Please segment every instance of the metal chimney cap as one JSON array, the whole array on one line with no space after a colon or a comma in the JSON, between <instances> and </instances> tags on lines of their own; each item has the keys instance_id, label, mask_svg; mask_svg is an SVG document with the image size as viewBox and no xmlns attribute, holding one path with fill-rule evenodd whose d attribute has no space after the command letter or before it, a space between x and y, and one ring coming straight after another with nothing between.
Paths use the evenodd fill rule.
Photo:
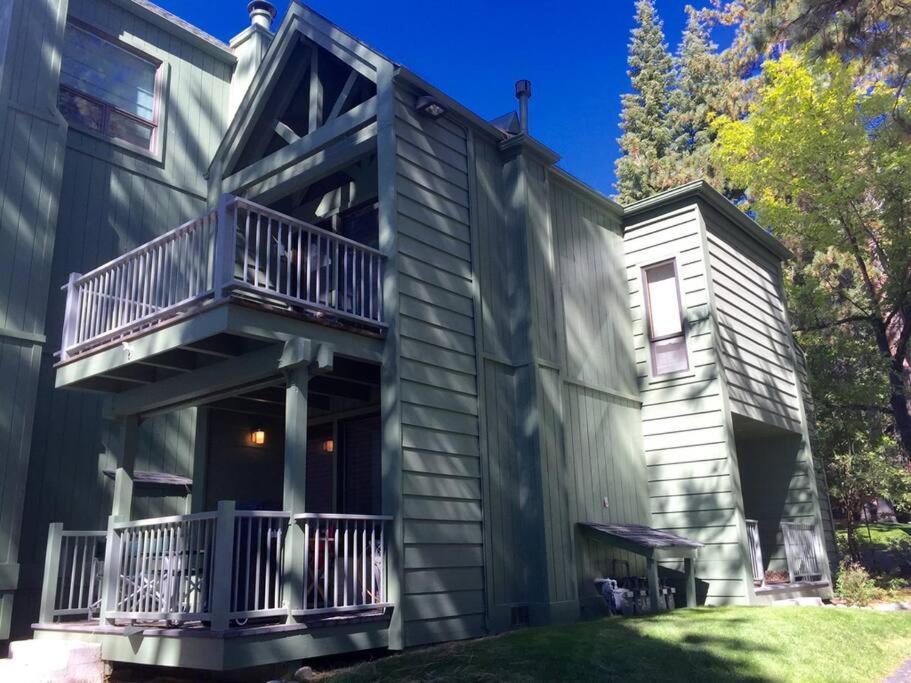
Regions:
<instances>
[{"instance_id":1,"label":"metal chimney cap","mask_svg":"<svg viewBox=\"0 0 911 683\"><path fill-rule=\"evenodd\" d=\"M515 94L517 98L527 97L530 98L532 94L531 80L518 80L515 84Z\"/></svg>"},{"instance_id":2,"label":"metal chimney cap","mask_svg":"<svg viewBox=\"0 0 911 683\"><path fill-rule=\"evenodd\" d=\"M267 0L251 0L247 5L247 10L250 16L252 25L258 25L266 29L270 29L273 21L277 14L276 8L272 3Z\"/></svg>"}]
</instances>

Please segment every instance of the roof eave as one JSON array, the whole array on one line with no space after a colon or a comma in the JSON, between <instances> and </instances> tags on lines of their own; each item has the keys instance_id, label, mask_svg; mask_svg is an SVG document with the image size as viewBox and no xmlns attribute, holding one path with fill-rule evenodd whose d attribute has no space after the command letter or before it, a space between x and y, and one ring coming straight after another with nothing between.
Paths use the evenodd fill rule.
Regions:
<instances>
[{"instance_id":1,"label":"roof eave","mask_svg":"<svg viewBox=\"0 0 911 683\"><path fill-rule=\"evenodd\" d=\"M695 198L703 200L721 213L762 246L782 260L789 260L795 255L780 241L734 205L730 201L703 179L699 179L648 197L623 207L623 214L625 218L645 212L682 199Z\"/></svg>"}]
</instances>

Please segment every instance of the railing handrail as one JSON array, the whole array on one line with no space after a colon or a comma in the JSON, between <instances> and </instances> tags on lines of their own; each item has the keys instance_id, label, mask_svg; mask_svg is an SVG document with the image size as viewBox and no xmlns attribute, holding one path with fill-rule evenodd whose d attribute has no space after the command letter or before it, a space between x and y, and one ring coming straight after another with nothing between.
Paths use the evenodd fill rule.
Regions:
<instances>
[{"instance_id":1,"label":"railing handrail","mask_svg":"<svg viewBox=\"0 0 911 683\"><path fill-rule=\"evenodd\" d=\"M385 254L377 249L312 224L302 220L274 210L241 197L234 197L229 202L235 206L245 206L260 214L266 215L290 225L295 225L333 240L336 240L380 257L385 260Z\"/></svg>"},{"instance_id":2,"label":"railing handrail","mask_svg":"<svg viewBox=\"0 0 911 683\"><path fill-rule=\"evenodd\" d=\"M106 537L106 531L85 530L63 530L61 534L64 537Z\"/></svg>"},{"instance_id":3,"label":"railing handrail","mask_svg":"<svg viewBox=\"0 0 911 683\"><path fill-rule=\"evenodd\" d=\"M330 513L299 513L294 515L294 520L303 519L334 520L342 520L391 521L395 517L387 515L364 515L352 514Z\"/></svg>"},{"instance_id":4,"label":"railing handrail","mask_svg":"<svg viewBox=\"0 0 911 683\"><path fill-rule=\"evenodd\" d=\"M190 521L213 519L217 518L218 512L202 512L200 513L195 513L137 520L119 522L113 523L113 528L116 530L166 524L171 524Z\"/></svg>"},{"instance_id":5,"label":"railing handrail","mask_svg":"<svg viewBox=\"0 0 911 683\"><path fill-rule=\"evenodd\" d=\"M128 261L132 258L146 252L163 243L178 237L181 233L189 230L199 221L215 213L215 209L210 209L161 235L132 249L84 274L80 274L73 284L78 285L83 284L94 277L109 271L119 265ZM68 289L70 283L61 286L61 290Z\"/></svg>"}]
</instances>

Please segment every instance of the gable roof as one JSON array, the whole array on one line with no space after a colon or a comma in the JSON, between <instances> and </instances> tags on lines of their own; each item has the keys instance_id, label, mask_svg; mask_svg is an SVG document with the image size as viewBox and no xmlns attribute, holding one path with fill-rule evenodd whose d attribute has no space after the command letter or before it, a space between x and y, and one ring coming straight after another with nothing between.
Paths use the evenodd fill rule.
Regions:
<instances>
[{"instance_id":1,"label":"gable roof","mask_svg":"<svg viewBox=\"0 0 911 683\"><path fill-rule=\"evenodd\" d=\"M329 52L368 79L376 82L378 71L385 66L392 68L394 64L384 56L341 29L297 0L294 0L289 7L226 132L221 141L209 166L210 170L220 162L226 171L240 151L247 135L273 90L291 53L301 38L306 39Z\"/></svg>"},{"instance_id":2,"label":"gable roof","mask_svg":"<svg viewBox=\"0 0 911 683\"><path fill-rule=\"evenodd\" d=\"M624 218L631 217L653 209L659 208L676 201L694 198L701 199L717 210L735 226L770 252L782 260L787 260L793 257L792 252L779 240L739 209L705 180L700 179L654 195L624 206L623 211Z\"/></svg>"}]
</instances>

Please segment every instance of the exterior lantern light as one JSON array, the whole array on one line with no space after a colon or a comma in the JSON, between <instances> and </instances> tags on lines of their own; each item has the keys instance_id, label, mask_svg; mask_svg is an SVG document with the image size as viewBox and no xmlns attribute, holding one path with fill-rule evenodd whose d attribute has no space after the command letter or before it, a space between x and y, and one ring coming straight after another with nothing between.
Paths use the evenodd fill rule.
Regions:
<instances>
[{"instance_id":1,"label":"exterior lantern light","mask_svg":"<svg viewBox=\"0 0 911 683\"><path fill-rule=\"evenodd\" d=\"M428 117L432 119L437 119L446 113L446 109L441 105L437 99L429 95L425 95L418 98L415 107L416 111L420 114Z\"/></svg>"},{"instance_id":2,"label":"exterior lantern light","mask_svg":"<svg viewBox=\"0 0 911 683\"><path fill-rule=\"evenodd\" d=\"M326 439L321 445L321 449L323 453L330 454L334 453L335 448L334 439Z\"/></svg>"},{"instance_id":3,"label":"exterior lantern light","mask_svg":"<svg viewBox=\"0 0 911 683\"><path fill-rule=\"evenodd\" d=\"M253 430L250 434L250 440L251 444L257 446L261 446L265 445L266 441L266 435L265 430L258 428Z\"/></svg>"}]
</instances>

